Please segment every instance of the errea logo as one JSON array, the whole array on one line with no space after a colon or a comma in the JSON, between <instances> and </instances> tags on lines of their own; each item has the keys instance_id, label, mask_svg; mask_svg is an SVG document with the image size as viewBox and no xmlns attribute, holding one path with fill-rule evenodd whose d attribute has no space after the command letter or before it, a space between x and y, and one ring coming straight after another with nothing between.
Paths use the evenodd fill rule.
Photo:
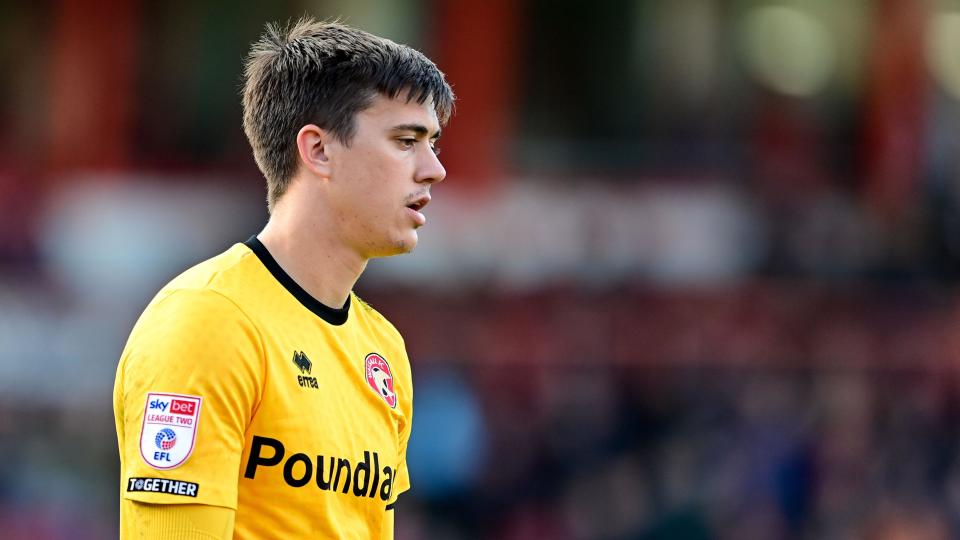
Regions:
<instances>
[{"instance_id":1,"label":"errea logo","mask_svg":"<svg viewBox=\"0 0 960 540\"><path fill-rule=\"evenodd\" d=\"M297 378L299 386L306 388L319 389L318 382L316 378L310 375L312 371L312 363L303 351L295 351L292 360L295 366L299 369L300 373Z\"/></svg>"}]
</instances>

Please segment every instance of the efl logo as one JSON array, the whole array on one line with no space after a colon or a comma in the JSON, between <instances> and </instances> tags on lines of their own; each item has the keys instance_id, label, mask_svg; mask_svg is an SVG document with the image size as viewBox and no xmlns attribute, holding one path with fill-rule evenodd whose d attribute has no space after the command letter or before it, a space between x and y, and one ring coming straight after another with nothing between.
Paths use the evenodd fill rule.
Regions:
<instances>
[{"instance_id":1,"label":"efl logo","mask_svg":"<svg viewBox=\"0 0 960 540\"><path fill-rule=\"evenodd\" d=\"M202 398L194 396L150 392L147 396L141 432L140 445L141 457L151 467L163 470L176 468L184 463L192 453L195 441Z\"/></svg>"},{"instance_id":2,"label":"efl logo","mask_svg":"<svg viewBox=\"0 0 960 540\"><path fill-rule=\"evenodd\" d=\"M393 376L389 365L384 358L375 353L369 353L365 359L365 374L368 384L391 408L395 408L397 403L397 397L395 392Z\"/></svg>"},{"instance_id":3,"label":"efl logo","mask_svg":"<svg viewBox=\"0 0 960 540\"><path fill-rule=\"evenodd\" d=\"M169 451L176 445L176 433L172 430L168 428L165 428L160 430L156 437L156 445L160 450Z\"/></svg>"}]
</instances>

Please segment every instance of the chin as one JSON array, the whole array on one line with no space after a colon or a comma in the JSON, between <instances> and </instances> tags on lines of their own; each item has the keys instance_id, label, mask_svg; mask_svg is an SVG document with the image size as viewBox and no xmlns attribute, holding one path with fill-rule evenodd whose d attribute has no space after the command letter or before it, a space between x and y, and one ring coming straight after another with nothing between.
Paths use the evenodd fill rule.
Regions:
<instances>
[{"instance_id":1,"label":"chin","mask_svg":"<svg viewBox=\"0 0 960 540\"><path fill-rule=\"evenodd\" d=\"M397 243L397 254L409 253L413 251L416 247L418 243L418 238L415 232L414 233L412 239L406 239L401 241Z\"/></svg>"},{"instance_id":2,"label":"chin","mask_svg":"<svg viewBox=\"0 0 960 540\"><path fill-rule=\"evenodd\" d=\"M385 257L403 254L412 252L418 244L418 238L416 233L414 230L411 235L407 235L403 237L395 239L374 257Z\"/></svg>"}]
</instances>

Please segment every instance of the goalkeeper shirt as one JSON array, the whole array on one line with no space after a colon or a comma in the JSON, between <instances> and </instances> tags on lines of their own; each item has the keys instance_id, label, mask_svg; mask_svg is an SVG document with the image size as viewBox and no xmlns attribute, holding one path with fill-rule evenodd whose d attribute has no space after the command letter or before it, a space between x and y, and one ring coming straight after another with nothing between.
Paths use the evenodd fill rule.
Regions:
<instances>
[{"instance_id":1,"label":"goalkeeper shirt","mask_svg":"<svg viewBox=\"0 0 960 540\"><path fill-rule=\"evenodd\" d=\"M130 537L148 524L133 522L130 501L160 504L205 504L235 509L234 538L392 538L392 511L397 495L409 487L405 456L412 415L412 388L409 364L401 336L386 319L352 293L342 309L332 309L313 298L288 276L256 237L184 272L161 290L146 308L131 333L120 360L114 390L114 408L121 463L121 538Z\"/></svg>"}]
</instances>

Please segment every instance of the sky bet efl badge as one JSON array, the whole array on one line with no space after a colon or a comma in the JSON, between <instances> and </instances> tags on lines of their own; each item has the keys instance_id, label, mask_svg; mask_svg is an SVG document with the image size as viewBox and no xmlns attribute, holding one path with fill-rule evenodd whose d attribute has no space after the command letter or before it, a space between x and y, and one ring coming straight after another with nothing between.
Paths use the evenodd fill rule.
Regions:
<instances>
[{"instance_id":1,"label":"sky bet efl badge","mask_svg":"<svg viewBox=\"0 0 960 540\"><path fill-rule=\"evenodd\" d=\"M140 448L142 457L147 464L156 469L173 469L183 464L191 454L194 446L202 398L193 396L159 393L148 393L140 440Z\"/></svg>"}]
</instances>

